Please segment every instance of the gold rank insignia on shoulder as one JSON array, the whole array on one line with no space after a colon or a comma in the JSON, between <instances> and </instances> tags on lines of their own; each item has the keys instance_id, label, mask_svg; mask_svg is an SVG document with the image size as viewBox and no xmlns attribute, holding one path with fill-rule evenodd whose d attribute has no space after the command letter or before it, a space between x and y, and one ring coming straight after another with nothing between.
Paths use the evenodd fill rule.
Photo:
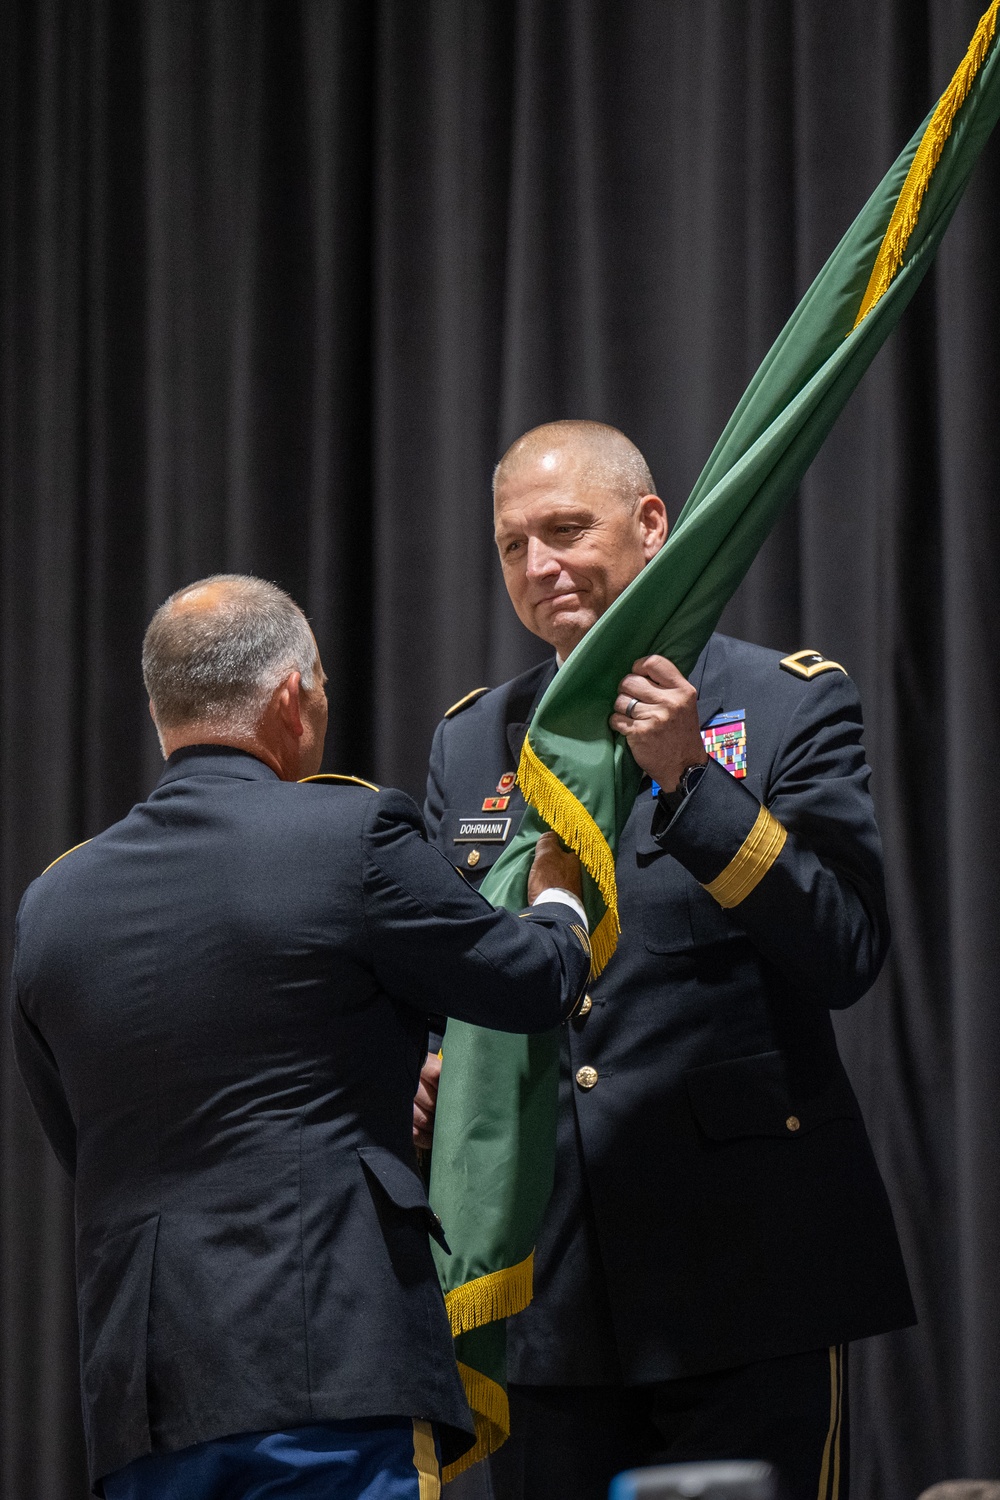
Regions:
<instances>
[{"instance_id":1,"label":"gold rank insignia on shoulder","mask_svg":"<svg viewBox=\"0 0 1000 1500\"><path fill-rule=\"evenodd\" d=\"M378 786L361 778L350 775L333 773L319 773L300 780L299 784L314 783L337 785L350 785L359 786L377 792L382 789Z\"/></svg>"},{"instance_id":2,"label":"gold rank insignia on shoulder","mask_svg":"<svg viewBox=\"0 0 1000 1500\"><path fill-rule=\"evenodd\" d=\"M781 659L779 664L781 668L806 680L831 670L837 670L848 676L847 669L837 662L825 658L819 653L810 649L805 649Z\"/></svg>"},{"instance_id":3,"label":"gold rank insignia on shoulder","mask_svg":"<svg viewBox=\"0 0 1000 1500\"><path fill-rule=\"evenodd\" d=\"M489 687L484 686L473 690L464 696L445 711L444 718L449 719L476 700L485 693L490 691Z\"/></svg>"}]
</instances>

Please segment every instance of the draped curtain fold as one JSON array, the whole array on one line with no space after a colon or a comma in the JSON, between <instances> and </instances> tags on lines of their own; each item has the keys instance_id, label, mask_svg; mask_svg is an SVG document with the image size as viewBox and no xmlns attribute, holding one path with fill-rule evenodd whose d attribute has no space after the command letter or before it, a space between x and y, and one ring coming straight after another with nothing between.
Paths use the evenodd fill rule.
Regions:
<instances>
[{"instance_id":1,"label":"draped curtain fold","mask_svg":"<svg viewBox=\"0 0 1000 1500\"><path fill-rule=\"evenodd\" d=\"M980 0L844 0L834 8L797 0L509 0L203 0L10 1L0 12L0 881L3 985L19 892L52 857L122 814L158 774L137 661L147 615L172 587L214 569L248 569L279 580L309 609L331 679L330 766L420 791L431 732L443 708L474 686L502 681L541 654L513 618L492 554L489 471L518 431L554 416L588 416L621 425L642 447L674 515L753 370L829 251L948 79L981 11ZM862 687L888 870L895 948L875 992L837 1023L899 1221L922 1324L860 1349L853 1372L855 1493L863 1500L909 1500L936 1478L1000 1472L1000 1284L994 1270L1000 1187L995 1124L1000 1098L1000 896L993 872L1000 833L992 770L1000 734L1000 421L999 144L988 147L929 278L856 394L728 612L723 627L787 651L811 645L847 665ZM26 1500L86 1494L77 1408L70 1193L26 1107L3 1027L0 1051L0 1491Z\"/></svg>"}]
</instances>

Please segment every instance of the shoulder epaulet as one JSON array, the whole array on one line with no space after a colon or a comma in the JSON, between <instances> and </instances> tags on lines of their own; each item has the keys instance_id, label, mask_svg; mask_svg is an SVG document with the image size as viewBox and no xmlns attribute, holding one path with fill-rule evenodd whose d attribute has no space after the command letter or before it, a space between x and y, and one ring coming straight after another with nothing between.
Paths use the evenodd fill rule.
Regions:
<instances>
[{"instance_id":1,"label":"shoulder epaulet","mask_svg":"<svg viewBox=\"0 0 1000 1500\"><path fill-rule=\"evenodd\" d=\"M377 792L382 789L378 786L361 778L350 775L333 773L320 773L301 779L299 784L316 783L359 786Z\"/></svg>"},{"instance_id":2,"label":"shoulder epaulet","mask_svg":"<svg viewBox=\"0 0 1000 1500\"><path fill-rule=\"evenodd\" d=\"M41 873L45 874L62 860L91 841L87 839L65 851L48 865Z\"/></svg>"},{"instance_id":3,"label":"shoulder epaulet","mask_svg":"<svg viewBox=\"0 0 1000 1500\"><path fill-rule=\"evenodd\" d=\"M444 719L449 719L476 700L485 693L491 690L487 687L480 687L467 694L447 709L444 715Z\"/></svg>"},{"instance_id":4,"label":"shoulder epaulet","mask_svg":"<svg viewBox=\"0 0 1000 1500\"><path fill-rule=\"evenodd\" d=\"M837 670L848 676L847 669L839 663L825 658L819 653L810 649L805 649L781 659L779 664L782 669L807 680L830 670Z\"/></svg>"}]
</instances>

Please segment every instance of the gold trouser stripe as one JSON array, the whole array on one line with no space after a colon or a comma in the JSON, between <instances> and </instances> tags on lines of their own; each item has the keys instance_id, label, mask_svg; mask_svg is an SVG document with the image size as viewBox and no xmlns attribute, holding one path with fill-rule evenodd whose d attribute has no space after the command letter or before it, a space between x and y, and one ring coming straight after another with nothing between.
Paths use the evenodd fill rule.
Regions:
<instances>
[{"instance_id":1,"label":"gold trouser stripe","mask_svg":"<svg viewBox=\"0 0 1000 1500\"><path fill-rule=\"evenodd\" d=\"M831 1494L831 1500L839 1500L842 1420L844 1357L844 1346L838 1346L837 1353L838 1387L837 1406L837 1420L834 1450L833 1476Z\"/></svg>"},{"instance_id":2,"label":"gold trouser stripe","mask_svg":"<svg viewBox=\"0 0 1000 1500\"><path fill-rule=\"evenodd\" d=\"M440 1472L431 1423L425 1420L413 1419L413 1431L414 1465L418 1473L418 1490L419 1500L440 1500L441 1492Z\"/></svg>"},{"instance_id":3,"label":"gold trouser stripe","mask_svg":"<svg viewBox=\"0 0 1000 1500\"><path fill-rule=\"evenodd\" d=\"M830 1396L830 1421L823 1452L818 1491L818 1500L839 1500L842 1404L843 1392L843 1346L830 1346L829 1352L831 1389Z\"/></svg>"},{"instance_id":4,"label":"gold trouser stripe","mask_svg":"<svg viewBox=\"0 0 1000 1500\"><path fill-rule=\"evenodd\" d=\"M755 823L734 857L720 874L704 887L723 908L734 908L747 897L775 862L787 838L787 830L762 805Z\"/></svg>"}]
</instances>

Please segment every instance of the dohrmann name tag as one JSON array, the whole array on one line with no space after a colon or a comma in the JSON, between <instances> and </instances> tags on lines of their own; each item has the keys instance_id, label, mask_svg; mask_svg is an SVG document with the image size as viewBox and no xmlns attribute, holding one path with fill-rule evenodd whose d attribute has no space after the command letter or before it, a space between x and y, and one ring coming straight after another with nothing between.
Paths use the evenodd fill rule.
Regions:
<instances>
[{"instance_id":1,"label":"dohrmann name tag","mask_svg":"<svg viewBox=\"0 0 1000 1500\"><path fill-rule=\"evenodd\" d=\"M509 834L512 818L498 818L500 819L468 817L459 819L459 827L453 841L456 843L505 842Z\"/></svg>"}]
</instances>

